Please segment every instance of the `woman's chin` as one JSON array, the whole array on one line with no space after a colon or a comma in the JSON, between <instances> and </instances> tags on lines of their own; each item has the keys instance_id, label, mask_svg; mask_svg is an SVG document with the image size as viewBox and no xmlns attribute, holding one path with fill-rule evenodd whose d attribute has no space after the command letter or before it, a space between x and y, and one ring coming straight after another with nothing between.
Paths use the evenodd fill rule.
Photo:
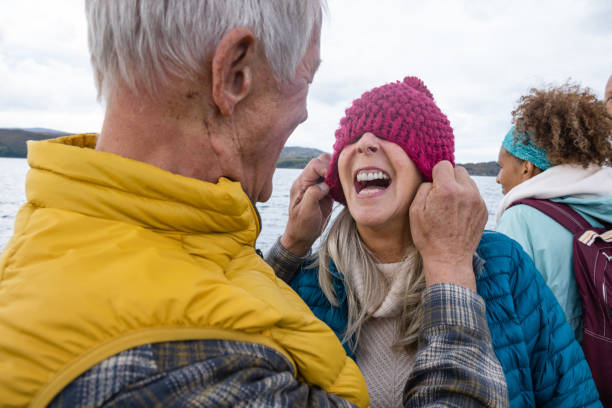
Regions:
<instances>
[{"instance_id":1,"label":"woman's chin","mask_svg":"<svg viewBox=\"0 0 612 408\"><path fill-rule=\"evenodd\" d=\"M369 217L364 217L360 218L355 218L355 223L360 227L366 227L371 229L374 228L381 226L384 222L382 222L382 220L367 218Z\"/></svg>"},{"instance_id":2,"label":"woman's chin","mask_svg":"<svg viewBox=\"0 0 612 408\"><path fill-rule=\"evenodd\" d=\"M374 214L373 215L372 211L368 212L364 211L353 215L354 220L358 227L364 227L370 229L378 230L390 227L395 229L401 221L395 216L390 215L382 213ZM409 219L403 218L407 221Z\"/></svg>"}]
</instances>

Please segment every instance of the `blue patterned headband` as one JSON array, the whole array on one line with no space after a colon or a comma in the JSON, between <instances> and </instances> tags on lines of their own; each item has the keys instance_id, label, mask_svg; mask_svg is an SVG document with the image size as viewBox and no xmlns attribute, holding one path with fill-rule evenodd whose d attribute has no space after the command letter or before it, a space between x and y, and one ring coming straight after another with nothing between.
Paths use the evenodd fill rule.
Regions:
<instances>
[{"instance_id":1,"label":"blue patterned headband","mask_svg":"<svg viewBox=\"0 0 612 408\"><path fill-rule=\"evenodd\" d=\"M517 158L531 162L543 171L553 166L548 160L545 150L534 145L531 137L527 134L522 134L517 131L513 125L504 138L502 145L504 149ZM526 139L527 144L523 144Z\"/></svg>"}]
</instances>

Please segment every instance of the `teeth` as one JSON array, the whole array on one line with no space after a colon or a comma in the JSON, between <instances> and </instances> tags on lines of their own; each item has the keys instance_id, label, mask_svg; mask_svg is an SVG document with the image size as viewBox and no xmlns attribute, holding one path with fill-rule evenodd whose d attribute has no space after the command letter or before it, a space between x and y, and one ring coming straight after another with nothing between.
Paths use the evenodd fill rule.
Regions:
<instances>
[{"instance_id":1,"label":"teeth","mask_svg":"<svg viewBox=\"0 0 612 408\"><path fill-rule=\"evenodd\" d=\"M389 179L389 176L381 171L370 171L364 170L357 173L357 181L359 182L366 181L370 181L378 179Z\"/></svg>"},{"instance_id":2,"label":"teeth","mask_svg":"<svg viewBox=\"0 0 612 408\"><path fill-rule=\"evenodd\" d=\"M380 191L382 191L385 189L378 187L368 187L368 188L361 190L358 194L358 195L363 196L369 196L374 194Z\"/></svg>"}]
</instances>

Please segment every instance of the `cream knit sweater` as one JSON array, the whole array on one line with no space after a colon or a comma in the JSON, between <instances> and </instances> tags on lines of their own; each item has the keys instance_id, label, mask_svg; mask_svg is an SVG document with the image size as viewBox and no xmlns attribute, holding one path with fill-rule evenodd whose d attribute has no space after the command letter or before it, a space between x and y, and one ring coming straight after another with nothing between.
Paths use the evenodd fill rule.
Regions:
<instances>
[{"instance_id":1,"label":"cream knit sweater","mask_svg":"<svg viewBox=\"0 0 612 408\"><path fill-rule=\"evenodd\" d=\"M370 397L370 404L371 408L386 407L402 407L402 397L405 384L412 369L414 361L414 354L402 350L395 350L391 347L395 342L400 325L399 319L402 311L402 296L405 291L405 284L408 279L408 273L414 273L414 268L406 268L407 272L403 274L400 273L402 262L390 264L378 264L377 266L389 283L389 291L383 302L378 307L371 307L367 314L371 316L362 327L356 354L356 361L363 374L367 384ZM355 289L358 297L362 299L363 289L360 271L354 271ZM411 258L403 262L411 262Z\"/></svg>"}]
</instances>

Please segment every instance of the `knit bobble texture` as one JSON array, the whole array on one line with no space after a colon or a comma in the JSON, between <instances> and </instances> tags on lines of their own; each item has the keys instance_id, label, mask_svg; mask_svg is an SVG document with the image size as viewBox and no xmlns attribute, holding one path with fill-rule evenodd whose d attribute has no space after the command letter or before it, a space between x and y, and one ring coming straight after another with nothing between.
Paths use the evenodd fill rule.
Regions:
<instances>
[{"instance_id":1,"label":"knit bobble texture","mask_svg":"<svg viewBox=\"0 0 612 408\"><path fill-rule=\"evenodd\" d=\"M378 137L398 144L414 162L426 181L431 181L432 171L435 164L443 160L449 160L454 166L454 135L449 121L436 105L432 94L418 77L406 77L402 82L398 81L378 87L366 92L347 109L336 132L332 158L326 180L330 188L330 196L340 203L345 204L345 199L338 173L338 157L345 146L358 140L363 134L370 132Z\"/></svg>"}]
</instances>

